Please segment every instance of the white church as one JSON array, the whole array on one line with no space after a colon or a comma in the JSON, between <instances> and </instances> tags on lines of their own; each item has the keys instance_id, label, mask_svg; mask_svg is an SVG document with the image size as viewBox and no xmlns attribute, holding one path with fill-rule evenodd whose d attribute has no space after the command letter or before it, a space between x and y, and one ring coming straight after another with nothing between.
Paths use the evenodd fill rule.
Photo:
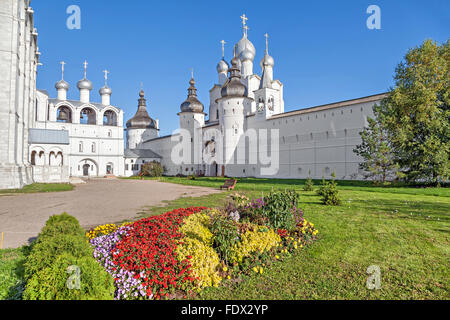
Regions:
<instances>
[{"instance_id":1,"label":"white church","mask_svg":"<svg viewBox=\"0 0 450 320\"><path fill-rule=\"evenodd\" d=\"M204 105L198 100L194 77L189 82L188 97L179 108L180 130L169 136L159 137L159 121L149 117L144 91L139 92L138 108L135 116L124 124L124 113L119 107L111 105L112 90L108 86L108 73L105 69L105 84L99 89L99 102L91 95L94 85L87 77L88 63L84 62L84 77L75 85L79 91L79 101L67 100L67 93L71 86L64 79L64 62L62 62L62 77L56 84L56 97L52 98L47 91L35 89L40 54L37 43L38 34L33 25L33 10L30 6L30 0L1 0L0 8L0 110L0 189L20 188L34 182L69 182L71 177L88 177L131 176L139 173L143 163L157 161L164 166L166 176L188 175L283 178L329 177L334 171L339 179L363 179L359 166L361 159L352 152L361 140L359 134L367 124L367 118L373 114L373 106L386 96L382 94L294 111L285 112L282 81L274 79L275 59L269 55L268 38L266 34L266 48L261 60L259 74L255 72L256 49L248 37L247 17L243 14L243 37L233 47L233 58L230 64L224 60L226 42L222 41L223 56L217 66L217 82L210 90L209 111L206 115ZM128 137L125 147L124 129Z\"/></svg>"}]
</instances>

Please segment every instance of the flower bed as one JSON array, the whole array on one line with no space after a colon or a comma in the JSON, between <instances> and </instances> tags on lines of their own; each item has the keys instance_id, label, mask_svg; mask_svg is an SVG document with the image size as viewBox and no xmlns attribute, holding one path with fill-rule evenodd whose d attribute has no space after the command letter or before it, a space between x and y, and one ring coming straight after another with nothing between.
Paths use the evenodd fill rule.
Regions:
<instances>
[{"instance_id":1,"label":"flower bed","mask_svg":"<svg viewBox=\"0 0 450 320\"><path fill-rule=\"evenodd\" d=\"M263 198L252 201L240 195L235 195L226 207L212 210L202 207L179 209L161 215L140 220L134 223L120 226L110 225L100 226L90 231L87 235L94 250L94 257L114 279L116 288L115 299L165 299L185 297L199 292L207 287L218 286L224 281L254 272L263 273L265 268L271 263L304 247L316 239L318 233L313 224L303 219L303 213L298 207L298 195L292 192L270 194Z\"/></svg>"}]
</instances>

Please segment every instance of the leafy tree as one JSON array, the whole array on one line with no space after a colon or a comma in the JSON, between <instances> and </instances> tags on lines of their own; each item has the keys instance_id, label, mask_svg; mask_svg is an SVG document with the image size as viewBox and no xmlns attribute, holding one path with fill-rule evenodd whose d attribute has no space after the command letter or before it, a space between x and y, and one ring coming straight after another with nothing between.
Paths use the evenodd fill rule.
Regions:
<instances>
[{"instance_id":1,"label":"leafy tree","mask_svg":"<svg viewBox=\"0 0 450 320\"><path fill-rule=\"evenodd\" d=\"M405 174L408 181L427 180L435 183L449 178L450 124L450 79L449 75L450 53L448 41L440 46L431 40L427 40L420 46L409 51L405 57L405 61L397 67L395 79L395 86L381 110L383 114L383 121L390 135L399 164Z\"/></svg>"},{"instance_id":2,"label":"leafy tree","mask_svg":"<svg viewBox=\"0 0 450 320\"><path fill-rule=\"evenodd\" d=\"M354 151L355 153L363 158L364 162L360 164L360 168L365 171L365 175L366 179L372 179L375 181L385 184L388 178L393 176L398 171L398 164L396 163L387 132L377 120L368 117L368 126L361 134L362 140L362 144L358 146ZM379 107L375 105L374 110L377 119L379 117Z\"/></svg>"},{"instance_id":3,"label":"leafy tree","mask_svg":"<svg viewBox=\"0 0 450 320\"><path fill-rule=\"evenodd\" d=\"M450 81L449 72L450 56L449 41L441 45L427 39L421 46L411 49L396 69L395 79L395 86L390 91L387 97L375 109L375 123L368 127L366 143L371 146L377 145L383 148L370 147L366 150L371 151L369 159L384 163L384 167L391 168L391 160L395 159L400 171L408 182L422 181L436 183L449 180L450 122L450 113L449 109L450 99ZM386 138L385 143L381 142L374 143L377 134ZM368 168L373 168L373 163L365 161ZM392 152L393 158L388 155ZM375 130L373 134L368 133ZM363 146L360 151L364 151Z\"/></svg>"},{"instance_id":4,"label":"leafy tree","mask_svg":"<svg viewBox=\"0 0 450 320\"><path fill-rule=\"evenodd\" d=\"M146 163L142 165L141 170L140 176L143 177L160 177L162 176L164 172L164 168L163 167L159 162L154 161L152 162Z\"/></svg>"}]
</instances>

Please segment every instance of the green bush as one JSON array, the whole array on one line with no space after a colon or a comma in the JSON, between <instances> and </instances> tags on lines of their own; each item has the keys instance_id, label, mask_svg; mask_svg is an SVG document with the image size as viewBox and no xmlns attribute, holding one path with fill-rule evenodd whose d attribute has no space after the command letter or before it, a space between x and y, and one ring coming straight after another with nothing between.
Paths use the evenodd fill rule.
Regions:
<instances>
[{"instance_id":1,"label":"green bush","mask_svg":"<svg viewBox=\"0 0 450 320\"><path fill-rule=\"evenodd\" d=\"M163 175L164 171L164 169L161 164L155 161L154 162L146 163L142 165L141 170L140 176L149 177L160 177Z\"/></svg>"},{"instance_id":2,"label":"green bush","mask_svg":"<svg viewBox=\"0 0 450 320\"><path fill-rule=\"evenodd\" d=\"M323 176L322 180L322 184L321 185L317 191L317 195L322 196L323 196L325 187L326 187L327 183L324 176Z\"/></svg>"},{"instance_id":3,"label":"green bush","mask_svg":"<svg viewBox=\"0 0 450 320\"><path fill-rule=\"evenodd\" d=\"M263 214L268 218L270 226L275 229L284 229L288 230L292 229L295 225L295 219L293 213L296 208L298 208L299 198L299 194L294 190L290 191L288 190L283 192L272 192L267 196L264 197L264 201Z\"/></svg>"},{"instance_id":4,"label":"green bush","mask_svg":"<svg viewBox=\"0 0 450 320\"><path fill-rule=\"evenodd\" d=\"M86 256L77 258L69 254L65 253L56 258L56 260L49 266L34 274L28 282L23 295L24 300L112 300L114 295L114 284L113 280L107 272L91 257Z\"/></svg>"},{"instance_id":5,"label":"green bush","mask_svg":"<svg viewBox=\"0 0 450 320\"><path fill-rule=\"evenodd\" d=\"M219 255L224 261L229 262L233 246L239 241L239 236L238 229L235 223L224 215L218 213L212 216L211 231L213 234L213 246L219 254Z\"/></svg>"},{"instance_id":6,"label":"green bush","mask_svg":"<svg viewBox=\"0 0 450 320\"><path fill-rule=\"evenodd\" d=\"M37 240L32 246L24 264L24 276L26 283L25 290L23 294L24 299L33 300L66 300L113 299L114 291L113 279L98 263L93 256L93 250L89 244L79 223L75 218L67 214L50 217ZM67 280L72 276L67 272L69 266L77 266L81 276L80 288L69 289Z\"/></svg>"},{"instance_id":7,"label":"green bush","mask_svg":"<svg viewBox=\"0 0 450 320\"><path fill-rule=\"evenodd\" d=\"M341 201L339 197L339 192L337 188L337 183L335 180L335 173L333 173L333 177L332 181L324 182L324 183L320 190L320 194L322 197L322 203L329 206L337 206L341 204Z\"/></svg>"},{"instance_id":8,"label":"green bush","mask_svg":"<svg viewBox=\"0 0 450 320\"><path fill-rule=\"evenodd\" d=\"M55 222L51 224L47 224L41 231L38 237L38 242L42 242L52 238L57 237L61 235L68 235L75 236L84 237L85 233L84 229L78 224L69 223L61 221Z\"/></svg>"},{"instance_id":9,"label":"green bush","mask_svg":"<svg viewBox=\"0 0 450 320\"><path fill-rule=\"evenodd\" d=\"M74 217L66 213L65 213L58 215L54 215L50 217L45 226L47 226L58 223L64 223L76 225L80 225L79 224L78 220Z\"/></svg>"},{"instance_id":10,"label":"green bush","mask_svg":"<svg viewBox=\"0 0 450 320\"><path fill-rule=\"evenodd\" d=\"M42 241L39 240L33 247L30 254L27 258L25 265L25 279L28 280L35 274L40 271L51 266L57 257L65 253L69 254L77 258L88 256L93 257L93 251L85 238L72 235L59 235L52 238L47 238Z\"/></svg>"},{"instance_id":11,"label":"green bush","mask_svg":"<svg viewBox=\"0 0 450 320\"><path fill-rule=\"evenodd\" d=\"M304 191L309 192L314 191L314 183L311 177L309 177L306 181L303 189Z\"/></svg>"}]
</instances>

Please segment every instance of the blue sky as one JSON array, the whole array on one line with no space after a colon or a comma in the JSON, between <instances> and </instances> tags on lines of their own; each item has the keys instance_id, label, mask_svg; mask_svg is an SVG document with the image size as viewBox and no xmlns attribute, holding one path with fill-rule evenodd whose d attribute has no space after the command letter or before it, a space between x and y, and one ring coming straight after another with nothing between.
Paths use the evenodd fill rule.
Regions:
<instances>
[{"instance_id":1,"label":"blue sky","mask_svg":"<svg viewBox=\"0 0 450 320\"><path fill-rule=\"evenodd\" d=\"M69 99L79 99L76 82L83 77L83 60L89 61L88 77L94 84L91 101L101 101L97 91L104 83L102 70L110 70L109 86L113 89L112 104L125 110L125 119L132 117L136 110L141 81L143 81L151 117L160 119L161 135L169 134L178 127L177 111L186 97L191 68L195 68L195 76L200 99L208 113L209 91L217 80L216 66L221 57L220 39L227 41L226 60L232 59L232 45L242 37L242 26L240 16L244 13L248 16L249 38L256 47L255 72L260 73L259 63L264 53L266 31L270 36L270 53L275 59L275 77L285 84L285 106L288 111L385 92L393 83L392 79L395 68L409 48L419 45L425 39L430 38L441 43L449 38L450 7L447 0L412 1L408 0L372 1L282 1L251 0L241 1L154 1L134 0L122 1L100 0L33 0L31 4L35 11L35 23L39 33L39 44L43 66L39 67L38 88L48 90L52 97L56 96L54 85L60 78L60 61L66 61L65 80L70 83ZM66 26L66 7L77 4L81 9L81 30L69 30ZM369 30L366 26L368 5L378 5L381 9L381 30Z\"/></svg>"}]
</instances>

